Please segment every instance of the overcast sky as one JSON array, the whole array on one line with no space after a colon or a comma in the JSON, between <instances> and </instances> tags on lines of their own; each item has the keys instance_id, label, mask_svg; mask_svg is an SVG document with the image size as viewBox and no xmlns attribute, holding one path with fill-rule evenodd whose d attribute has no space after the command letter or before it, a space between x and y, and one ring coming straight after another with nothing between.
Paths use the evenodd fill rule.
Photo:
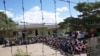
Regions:
<instances>
[{"instance_id":1,"label":"overcast sky","mask_svg":"<svg viewBox=\"0 0 100 56\"><path fill-rule=\"evenodd\" d=\"M41 23L42 22L41 11L41 7L40 0L24 0L24 4L25 12L24 11L25 22L30 23L28 24L33 23ZM6 2L6 11L7 9L6 14L9 16L7 17L11 17L14 21L19 23L22 22L23 22L22 6L22 0L5 0ZM72 0L71 1L76 3L71 3L71 9L69 9L68 4L67 2L63 2L59 0L56 0L57 3L56 4L57 7L56 8L57 14L56 12L57 20L58 23L63 21L65 18L70 16L69 10L71 10L72 16L77 17L78 14L81 14L73 8L76 4L74 4L79 2L79 0ZM43 4L43 8L42 13L43 11L44 22L47 23L52 24L56 22L55 19L55 15L54 4L54 0L42 0ZM4 5L2 1L4 0L0 0L0 11L4 11ZM87 0L80 0L82 2L87 2ZM91 1L94 2L97 0L89 0L91 3Z\"/></svg>"}]
</instances>

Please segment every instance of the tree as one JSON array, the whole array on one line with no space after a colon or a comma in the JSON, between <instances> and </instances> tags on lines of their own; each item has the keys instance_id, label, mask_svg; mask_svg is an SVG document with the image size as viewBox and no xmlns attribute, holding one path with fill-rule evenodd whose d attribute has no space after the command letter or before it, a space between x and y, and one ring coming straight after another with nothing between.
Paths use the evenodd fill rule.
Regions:
<instances>
[{"instance_id":1,"label":"tree","mask_svg":"<svg viewBox=\"0 0 100 56\"><path fill-rule=\"evenodd\" d=\"M10 32L15 29L16 29L16 23L3 12L0 12L0 36L7 36L11 34Z\"/></svg>"},{"instance_id":2,"label":"tree","mask_svg":"<svg viewBox=\"0 0 100 56\"><path fill-rule=\"evenodd\" d=\"M82 22L84 23L84 25L83 23L84 27L92 28L99 25L100 27L99 23L100 25L100 2L93 2L87 3L85 2L77 4L74 8L83 14L78 16L82 18Z\"/></svg>"},{"instance_id":3,"label":"tree","mask_svg":"<svg viewBox=\"0 0 100 56\"><path fill-rule=\"evenodd\" d=\"M59 23L61 29L62 27L63 29L69 27L72 29L70 30L74 29L72 30L76 30L78 26L79 28L81 24L82 24L81 19L72 17L69 17L65 19L64 22Z\"/></svg>"},{"instance_id":4,"label":"tree","mask_svg":"<svg viewBox=\"0 0 100 56\"><path fill-rule=\"evenodd\" d=\"M88 3L84 2L82 3L78 3L74 8L81 13L83 14L79 15L78 14L78 18L70 17L66 18L64 21L64 22L59 23L60 27L62 28L66 28L66 25L68 25L69 22L70 24L70 26L75 29L79 28L80 26L84 28L89 29L95 27L100 26L100 2L92 2ZM69 26L67 26L67 27L68 27Z\"/></svg>"}]
</instances>

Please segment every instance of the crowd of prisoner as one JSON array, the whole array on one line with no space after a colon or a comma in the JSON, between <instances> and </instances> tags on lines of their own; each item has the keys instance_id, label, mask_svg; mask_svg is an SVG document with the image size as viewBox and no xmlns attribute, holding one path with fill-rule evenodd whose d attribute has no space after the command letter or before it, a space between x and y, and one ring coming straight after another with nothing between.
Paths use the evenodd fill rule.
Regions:
<instances>
[{"instance_id":1,"label":"crowd of prisoner","mask_svg":"<svg viewBox=\"0 0 100 56\"><path fill-rule=\"evenodd\" d=\"M86 53L87 51L87 42L85 36L86 38L86 33L83 38L81 35L82 38L78 38L78 37L75 32L72 34L67 35L69 36L65 36L61 38L55 37L38 37L26 38L28 39L24 38L17 38L13 41L9 41L5 40L4 42L5 46L10 45L8 46L17 45L23 45L28 44L26 45L30 44L39 43L43 43L53 48L54 49L61 51L62 53L69 54L75 54Z\"/></svg>"}]
</instances>

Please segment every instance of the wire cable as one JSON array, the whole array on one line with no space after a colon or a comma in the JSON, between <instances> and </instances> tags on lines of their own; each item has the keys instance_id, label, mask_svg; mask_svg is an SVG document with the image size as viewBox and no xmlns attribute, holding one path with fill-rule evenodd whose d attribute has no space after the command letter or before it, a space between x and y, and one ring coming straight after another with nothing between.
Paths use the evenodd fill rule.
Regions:
<instances>
[{"instance_id":1,"label":"wire cable","mask_svg":"<svg viewBox=\"0 0 100 56\"><path fill-rule=\"evenodd\" d=\"M44 34L44 24L43 20L44 22L43 11L43 5L42 0L40 0L41 10L41 14L42 18L41 16L42 22L42 38ZM42 44L42 56L44 56L44 41Z\"/></svg>"},{"instance_id":2,"label":"wire cable","mask_svg":"<svg viewBox=\"0 0 100 56\"><path fill-rule=\"evenodd\" d=\"M5 15L6 13L6 2L7 1L3 0L4 9ZM13 56L12 51L12 44L11 47L11 56ZM8 25L8 20L7 20L5 16L6 22L7 25ZM7 26L7 30L8 30L8 27L9 26ZM8 33L9 32L7 32L7 33ZM11 40L10 39L10 41L11 41Z\"/></svg>"},{"instance_id":3,"label":"wire cable","mask_svg":"<svg viewBox=\"0 0 100 56\"><path fill-rule=\"evenodd\" d=\"M72 18L73 16L72 15L71 4L74 3L69 0L65 1L66 0L61 0L61 1L69 3L68 4L70 17ZM74 56L74 52L70 55ZM79 4L77 3L73 2L76 4Z\"/></svg>"},{"instance_id":4,"label":"wire cable","mask_svg":"<svg viewBox=\"0 0 100 56\"><path fill-rule=\"evenodd\" d=\"M56 10L56 0L54 0L54 4L55 16L55 21L56 33L55 32L56 36L57 37L58 37L58 33L57 26L57 21ZM55 56L57 56L57 50L55 50Z\"/></svg>"},{"instance_id":5,"label":"wire cable","mask_svg":"<svg viewBox=\"0 0 100 56\"><path fill-rule=\"evenodd\" d=\"M6 4L5 0L3 0L4 10L6 15Z\"/></svg>"},{"instance_id":6,"label":"wire cable","mask_svg":"<svg viewBox=\"0 0 100 56\"><path fill-rule=\"evenodd\" d=\"M68 2L69 7L68 5L69 9L70 16L72 19L73 15L72 17L71 5L71 1L70 0L67 0ZM74 56L74 52L70 55ZM69 27L70 29L70 26Z\"/></svg>"},{"instance_id":7,"label":"wire cable","mask_svg":"<svg viewBox=\"0 0 100 56\"><path fill-rule=\"evenodd\" d=\"M61 0L59 1L67 2L68 3L69 11L70 16L72 17L71 8L71 3L73 3L69 0L65 1L67 0ZM75 2L74 1L74 3L75 3ZM77 4L77 3L76 2L76 4Z\"/></svg>"},{"instance_id":8,"label":"wire cable","mask_svg":"<svg viewBox=\"0 0 100 56\"><path fill-rule=\"evenodd\" d=\"M78 3L70 1L66 0L68 1L64 0L60 0L58 1L68 2L76 4Z\"/></svg>"},{"instance_id":9,"label":"wire cable","mask_svg":"<svg viewBox=\"0 0 100 56\"><path fill-rule=\"evenodd\" d=\"M27 40L26 42L27 38L25 35L26 35L25 29L26 30L25 26L25 22L24 13L24 0L22 0L22 8L23 16L24 26L23 37L24 39L25 37L25 40L26 44L25 42L26 46L25 44L26 49L26 53L28 53L28 51Z\"/></svg>"},{"instance_id":10,"label":"wire cable","mask_svg":"<svg viewBox=\"0 0 100 56\"><path fill-rule=\"evenodd\" d=\"M72 18L71 7L70 0L68 0L69 10L70 15Z\"/></svg>"}]
</instances>

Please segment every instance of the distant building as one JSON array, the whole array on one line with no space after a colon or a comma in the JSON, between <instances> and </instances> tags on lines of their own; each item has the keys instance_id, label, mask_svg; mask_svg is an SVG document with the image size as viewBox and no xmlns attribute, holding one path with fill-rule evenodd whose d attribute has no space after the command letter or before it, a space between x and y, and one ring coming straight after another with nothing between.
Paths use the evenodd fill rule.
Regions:
<instances>
[{"instance_id":1,"label":"distant building","mask_svg":"<svg viewBox=\"0 0 100 56\"><path fill-rule=\"evenodd\" d=\"M40 36L53 36L60 35L60 29L58 30L56 30L60 27L57 25L50 25L36 24L30 24L28 25L20 25L16 26L16 31L13 32L14 35L17 36L21 37L22 36L22 32L25 31L26 35L31 37Z\"/></svg>"}]
</instances>

